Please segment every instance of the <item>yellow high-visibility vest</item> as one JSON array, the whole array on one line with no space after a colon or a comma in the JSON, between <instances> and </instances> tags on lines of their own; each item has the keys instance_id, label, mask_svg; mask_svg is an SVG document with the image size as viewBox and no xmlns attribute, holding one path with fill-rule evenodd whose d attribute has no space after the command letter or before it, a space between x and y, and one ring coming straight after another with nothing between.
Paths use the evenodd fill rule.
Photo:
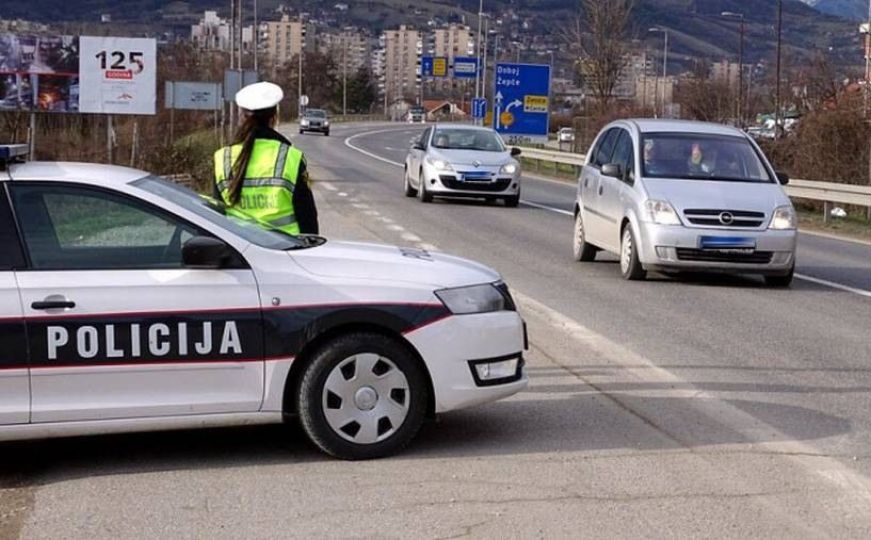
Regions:
<instances>
[{"instance_id":1,"label":"yellow high-visibility vest","mask_svg":"<svg viewBox=\"0 0 871 540\"><path fill-rule=\"evenodd\" d=\"M268 224L289 234L299 235L300 231L293 205L293 196L303 158L302 152L279 141L264 139L256 139L244 178L240 200L236 205L231 205L229 188L232 168L242 151L242 144L224 147L215 152L214 159L216 185L229 213L244 218L251 218Z\"/></svg>"}]
</instances>

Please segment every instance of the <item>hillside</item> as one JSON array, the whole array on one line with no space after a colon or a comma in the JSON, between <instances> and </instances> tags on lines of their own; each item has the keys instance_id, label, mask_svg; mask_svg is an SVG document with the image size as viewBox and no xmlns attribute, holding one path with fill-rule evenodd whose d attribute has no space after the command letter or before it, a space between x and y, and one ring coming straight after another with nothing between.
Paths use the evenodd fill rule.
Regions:
<instances>
[{"instance_id":1,"label":"hillside","mask_svg":"<svg viewBox=\"0 0 871 540\"><path fill-rule=\"evenodd\" d=\"M802 0L807 4L824 13L830 14L854 20L866 20L868 17L868 2L865 0Z\"/></svg>"},{"instance_id":2,"label":"hillside","mask_svg":"<svg viewBox=\"0 0 871 540\"><path fill-rule=\"evenodd\" d=\"M647 32L649 26L658 25L671 29L672 46L675 62L694 57L721 58L735 56L738 40L738 24L718 15L723 11L745 12L747 19L746 55L751 60L770 58L775 47L773 30L776 0L754 0L750 10L747 0L637 0L633 24L633 36L653 46L660 38ZM146 24L158 29L185 33L205 9L215 9L226 15L228 2L212 0L126 0L122 2L111 0L32 0L26 3L2 0L0 18L37 18L45 22L56 22L60 20L97 21L102 13L109 13L116 23ZM280 4L314 13L323 10L338 24L358 24L375 32L403 23L421 26L434 17L442 20L473 21L479 0L344 0L351 8L346 14L333 10L336 0L259 0L261 18L269 18ZM828 51L839 64L857 64L861 59L861 49L855 23L832 15L824 15L808 4L814 4L820 9L840 11L840 7L867 2L863 0L785 0L784 5L785 19L784 30L787 53L797 61L810 56L816 51ZM485 0L485 9L502 15L513 12L531 24L530 31L541 36L554 35L565 22L577 17L579 0Z\"/></svg>"}]
</instances>

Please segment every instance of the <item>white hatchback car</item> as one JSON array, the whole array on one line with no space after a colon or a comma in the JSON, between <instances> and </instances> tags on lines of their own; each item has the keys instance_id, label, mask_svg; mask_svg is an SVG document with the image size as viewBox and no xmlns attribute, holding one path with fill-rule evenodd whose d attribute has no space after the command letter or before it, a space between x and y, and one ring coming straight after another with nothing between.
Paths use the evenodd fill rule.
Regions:
<instances>
[{"instance_id":1,"label":"white hatchback car","mask_svg":"<svg viewBox=\"0 0 871 540\"><path fill-rule=\"evenodd\" d=\"M763 275L770 286L788 286L793 279L797 236L795 211L782 186L788 182L788 177L775 172L753 139L738 129L709 123L663 120L622 120L605 126L591 147L580 176L574 214L573 253L578 261L591 261L600 249L619 254L621 272L626 279L643 279L649 269L668 272L707 271Z\"/></svg>"},{"instance_id":2,"label":"white hatchback car","mask_svg":"<svg viewBox=\"0 0 871 540\"><path fill-rule=\"evenodd\" d=\"M296 415L312 441L330 455L352 459L382 456L399 450L414 437L426 416L500 399L524 389L525 326L500 275L485 266L452 256L389 246L334 242L315 236L293 237L226 216L221 203L142 171L104 165L15 161L16 148L0 147L0 440L279 422Z\"/></svg>"},{"instance_id":3,"label":"white hatchback car","mask_svg":"<svg viewBox=\"0 0 871 540\"><path fill-rule=\"evenodd\" d=\"M425 130L419 139L414 141L406 159L404 170L404 190L407 197L418 196L422 202L431 202L435 196L476 198L491 201L500 199L509 207L518 207L521 191L521 165L515 158L520 155L520 149L507 147L498 133L493 129L467 125L438 124Z\"/></svg>"}]
</instances>

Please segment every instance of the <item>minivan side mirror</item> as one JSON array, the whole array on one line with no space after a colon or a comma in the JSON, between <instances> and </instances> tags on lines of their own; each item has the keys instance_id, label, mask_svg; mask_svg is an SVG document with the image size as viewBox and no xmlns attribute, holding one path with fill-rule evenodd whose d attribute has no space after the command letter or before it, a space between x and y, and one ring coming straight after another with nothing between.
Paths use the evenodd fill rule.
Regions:
<instances>
[{"instance_id":1,"label":"minivan side mirror","mask_svg":"<svg viewBox=\"0 0 871 540\"><path fill-rule=\"evenodd\" d=\"M601 174L608 177L621 178L623 177L622 168L619 164L611 163L610 164L606 164L601 167Z\"/></svg>"},{"instance_id":2,"label":"minivan side mirror","mask_svg":"<svg viewBox=\"0 0 871 540\"><path fill-rule=\"evenodd\" d=\"M205 236L197 236L188 240L182 247L182 259L185 267L197 269L218 269L226 266L233 258L234 252L230 246L221 240L213 237Z\"/></svg>"},{"instance_id":3,"label":"minivan side mirror","mask_svg":"<svg viewBox=\"0 0 871 540\"><path fill-rule=\"evenodd\" d=\"M790 181L790 179L788 175L782 172L775 172L778 182L782 185L788 185Z\"/></svg>"},{"instance_id":4,"label":"minivan side mirror","mask_svg":"<svg viewBox=\"0 0 871 540\"><path fill-rule=\"evenodd\" d=\"M412 146L413 149L418 150L426 150L422 141L418 139L418 140L413 141Z\"/></svg>"},{"instance_id":5,"label":"minivan side mirror","mask_svg":"<svg viewBox=\"0 0 871 540\"><path fill-rule=\"evenodd\" d=\"M520 148L516 147L512 147L510 153L511 157L517 157L521 155L522 154L522 150Z\"/></svg>"}]
</instances>

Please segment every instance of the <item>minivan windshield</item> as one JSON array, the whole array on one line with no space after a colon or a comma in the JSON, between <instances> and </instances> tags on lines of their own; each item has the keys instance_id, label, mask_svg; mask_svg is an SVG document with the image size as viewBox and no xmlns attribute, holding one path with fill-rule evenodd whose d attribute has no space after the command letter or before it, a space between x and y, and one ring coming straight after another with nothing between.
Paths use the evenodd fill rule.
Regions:
<instances>
[{"instance_id":1,"label":"minivan windshield","mask_svg":"<svg viewBox=\"0 0 871 540\"><path fill-rule=\"evenodd\" d=\"M322 244L324 240L320 237L292 236L277 229L271 228L268 224L236 218L226 214L226 208L223 202L197 193L187 188L157 176L149 176L131 183L135 187L174 203L217 226L253 244L267 249L284 250L302 249Z\"/></svg>"},{"instance_id":2,"label":"minivan windshield","mask_svg":"<svg viewBox=\"0 0 871 540\"><path fill-rule=\"evenodd\" d=\"M496 132L480 129L450 128L441 128L436 130L432 140L432 145L436 148L450 150L467 150L491 152L505 152L506 148L503 143L501 137Z\"/></svg>"},{"instance_id":3,"label":"minivan windshield","mask_svg":"<svg viewBox=\"0 0 871 540\"><path fill-rule=\"evenodd\" d=\"M774 182L756 149L744 138L738 136L684 133L647 133L642 136L642 167L644 178L657 178L772 183Z\"/></svg>"}]
</instances>

